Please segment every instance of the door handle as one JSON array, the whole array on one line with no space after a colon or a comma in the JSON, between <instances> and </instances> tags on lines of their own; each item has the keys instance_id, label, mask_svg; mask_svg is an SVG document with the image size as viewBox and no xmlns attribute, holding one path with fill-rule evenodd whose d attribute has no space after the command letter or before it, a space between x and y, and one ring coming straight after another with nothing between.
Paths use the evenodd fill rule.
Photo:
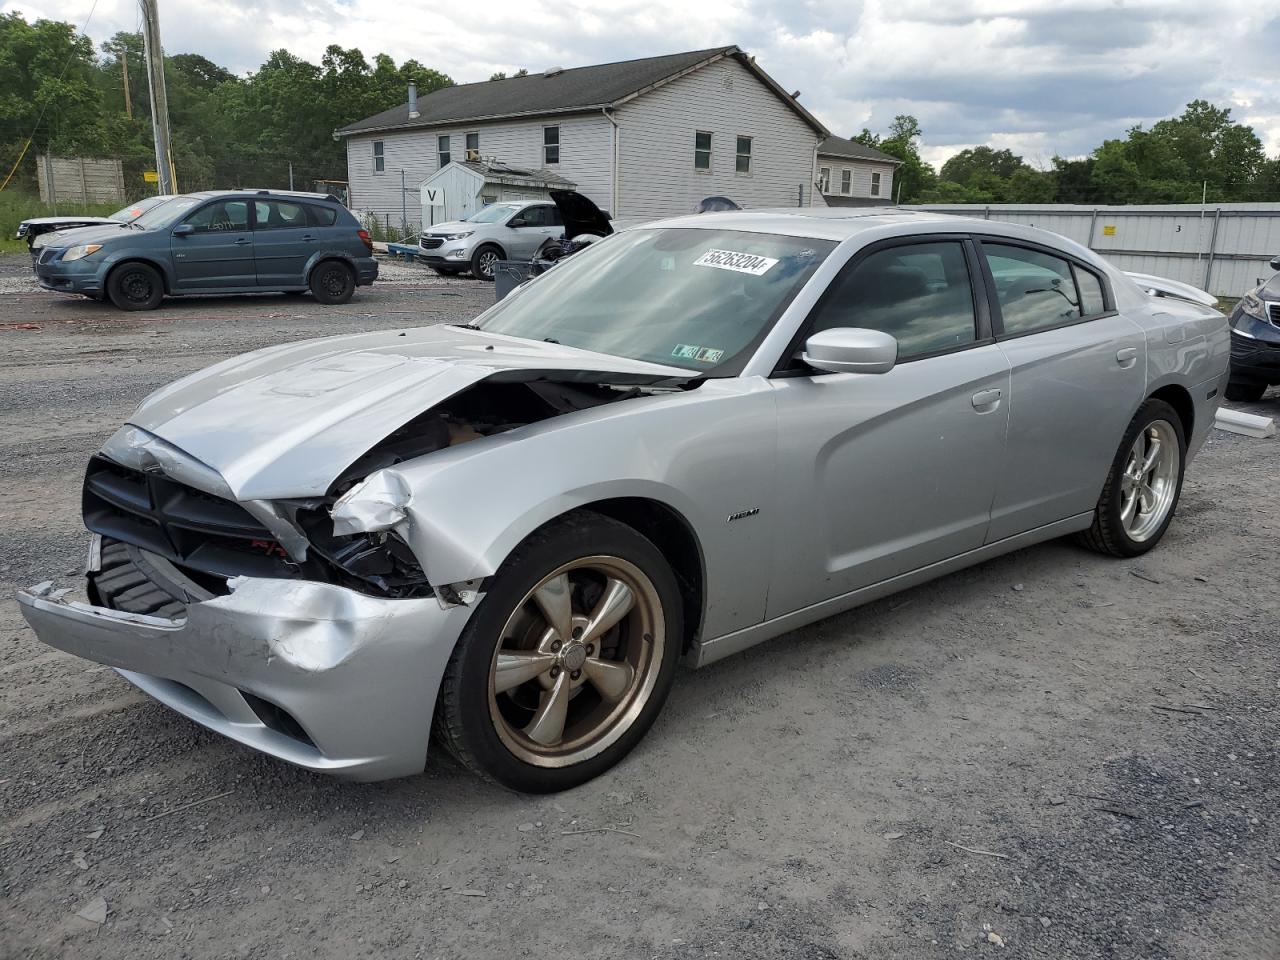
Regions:
<instances>
[{"instance_id":1,"label":"door handle","mask_svg":"<svg viewBox=\"0 0 1280 960\"><path fill-rule=\"evenodd\" d=\"M1126 369L1132 367L1136 361L1137 353L1137 348L1123 348L1117 351L1116 356L1116 360L1119 365Z\"/></svg>"},{"instance_id":2,"label":"door handle","mask_svg":"<svg viewBox=\"0 0 1280 960\"><path fill-rule=\"evenodd\" d=\"M987 407L991 407L999 402L1003 396L1003 391L997 387L991 389L983 390L976 393L972 396L971 401L974 408L984 412L983 408Z\"/></svg>"},{"instance_id":3,"label":"door handle","mask_svg":"<svg viewBox=\"0 0 1280 960\"><path fill-rule=\"evenodd\" d=\"M243 238L238 238L234 241L233 241L235 245L241 246L249 244L252 242L250 239L241 237Z\"/></svg>"},{"instance_id":4,"label":"door handle","mask_svg":"<svg viewBox=\"0 0 1280 960\"><path fill-rule=\"evenodd\" d=\"M311 242L315 241L315 237L311 235L305 235L299 239L304 242Z\"/></svg>"}]
</instances>

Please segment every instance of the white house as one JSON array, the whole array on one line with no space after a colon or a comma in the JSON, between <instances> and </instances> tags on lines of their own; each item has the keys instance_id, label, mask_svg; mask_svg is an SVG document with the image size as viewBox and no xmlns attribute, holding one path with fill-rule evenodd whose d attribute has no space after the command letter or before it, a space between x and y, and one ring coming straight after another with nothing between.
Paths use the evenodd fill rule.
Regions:
<instances>
[{"instance_id":1,"label":"white house","mask_svg":"<svg viewBox=\"0 0 1280 960\"><path fill-rule=\"evenodd\" d=\"M829 206L859 206L894 203L894 174L901 161L881 151L847 139L830 136L818 148L818 179L819 191Z\"/></svg>"},{"instance_id":2,"label":"white house","mask_svg":"<svg viewBox=\"0 0 1280 960\"><path fill-rule=\"evenodd\" d=\"M745 207L822 204L815 194L818 143L829 136L827 129L735 45L609 64L566 69L553 68L541 74L446 87L418 99L411 86L409 102L334 131L346 140L351 208L399 222L402 205L412 226L420 224L420 185L451 161L485 162L526 170L535 176L559 175L617 218L647 218L692 213L706 196L724 195Z\"/></svg>"}]
</instances>

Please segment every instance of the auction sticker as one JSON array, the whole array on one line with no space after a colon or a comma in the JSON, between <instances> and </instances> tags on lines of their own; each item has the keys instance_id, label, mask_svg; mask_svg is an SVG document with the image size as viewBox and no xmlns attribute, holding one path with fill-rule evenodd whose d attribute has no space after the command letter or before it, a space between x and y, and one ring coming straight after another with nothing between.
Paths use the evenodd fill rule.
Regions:
<instances>
[{"instance_id":1,"label":"auction sticker","mask_svg":"<svg viewBox=\"0 0 1280 960\"><path fill-rule=\"evenodd\" d=\"M695 261L694 265L713 267L757 276L761 276L778 263L778 259L752 254L723 250L713 249L707 251Z\"/></svg>"},{"instance_id":2,"label":"auction sticker","mask_svg":"<svg viewBox=\"0 0 1280 960\"><path fill-rule=\"evenodd\" d=\"M724 355L724 350L691 345L677 344L671 355L676 358L697 361L707 363L715 363L720 361Z\"/></svg>"}]
</instances>

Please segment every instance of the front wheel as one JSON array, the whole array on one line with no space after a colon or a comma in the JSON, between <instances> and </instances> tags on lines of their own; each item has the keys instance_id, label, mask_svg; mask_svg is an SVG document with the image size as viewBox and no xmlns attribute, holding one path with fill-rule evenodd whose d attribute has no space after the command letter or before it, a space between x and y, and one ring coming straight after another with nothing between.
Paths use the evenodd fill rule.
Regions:
<instances>
[{"instance_id":1,"label":"front wheel","mask_svg":"<svg viewBox=\"0 0 1280 960\"><path fill-rule=\"evenodd\" d=\"M1264 384L1233 382L1228 385L1225 391L1225 398L1230 401L1241 402L1257 402L1261 400L1268 387Z\"/></svg>"},{"instance_id":2,"label":"front wheel","mask_svg":"<svg viewBox=\"0 0 1280 960\"><path fill-rule=\"evenodd\" d=\"M497 264L501 257L499 250L492 246L482 246L475 251L471 259L471 271L474 277L481 280L493 282Z\"/></svg>"},{"instance_id":3,"label":"front wheel","mask_svg":"<svg viewBox=\"0 0 1280 960\"><path fill-rule=\"evenodd\" d=\"M534 793L552 792L579 785L613 766L635 746L659 713L672 683L682 639L681 599L675 576L657 548L634 529L601 515L584 512L564 518L528 537L503 565L468 624L446 670L437 705L436 730L446 746L470 771L514 789Z\"/></svg>"},{"instance_id":4,"label":"front wheel","mask_svg":"<svg viewBox=\"0 0 1280 960\"><path fill-rule=\"evenodd\" d=\"M107 294L113 304L120 309L129 311L152 310L158 308L163 298L164 289L161 275L155 268L143 263L126 263L114 269L107 280Z\"/></svg>"},{"instance_id":5,"label":"front wheel","mask_svg":"<svg viewBox=\"0 0 1280 960\"><path fill-rule=\"evenodd\" d=\"M315 299L324 304L331 305L343 304L351 300L355 287L355 277L353 271L347 264L338 261L331 260L320 263L312 272L309 284L310 289Z\"/></svg>"},{"instance_id":6,"label":"front wheel","mask_svg":"<svg viewBox=\"0 0 1280 960\"><path fill-rule=\"evenodd\" d=\"M1133 557L1145 553L1159 542L1173 518L1182 487L1186 442L1180 418L1174 409L1162 400L1150 399L1141 406L1125 433L1104 485L1091 528L1080 535L1083 544L1096 551L1120 557Z\"/></svg>"}]
</instances>

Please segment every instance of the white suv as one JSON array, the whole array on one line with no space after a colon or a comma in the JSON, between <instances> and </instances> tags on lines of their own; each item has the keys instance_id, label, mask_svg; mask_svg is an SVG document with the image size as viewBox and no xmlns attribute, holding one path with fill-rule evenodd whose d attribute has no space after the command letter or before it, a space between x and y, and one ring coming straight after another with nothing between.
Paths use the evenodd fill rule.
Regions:
<instances>
[{"instance_id":1,"label":"white suv","mask_svg":"<svg viewBox=\"0 0 1280 960\"><path fill-rule=\"evenodd\" d=\"M493 281L495 264L502 259L530 260L548 244L557 242L565 232L563 219L555 204L549 201L520 201L489 204L466 219L434 225L424 232L420 239L421 258L442 275L454 275L469 269L478 280Z\"/></svg>"}]
</instances>

